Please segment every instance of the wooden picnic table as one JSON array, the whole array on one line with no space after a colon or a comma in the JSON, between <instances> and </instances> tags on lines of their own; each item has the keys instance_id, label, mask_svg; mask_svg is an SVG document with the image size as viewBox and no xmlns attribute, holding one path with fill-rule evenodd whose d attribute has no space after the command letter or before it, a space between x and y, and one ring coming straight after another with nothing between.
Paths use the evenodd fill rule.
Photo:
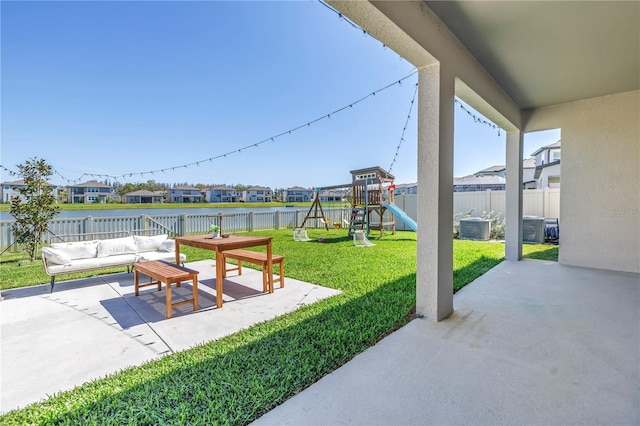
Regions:
<instances>
[{"instance_id":1,"label":"wooden picnic table","mask_svg":"<svg viewBox=\"0 0 640 426\"><path fill-rule=\"evenodd\" d=\"M175 245L176 263L180 263L180 246L182 245L215 251L216 275L216 304L219 309L223 306L223 283L225 272L225 260L223 251L261 246L266 246L267 258L267 266L268 282L273 283L272 244L272 237L245 236L231 235L226 238L219 238L213 239L210 235L204 236L195 236L175 237ZM273 291L273 284L268 290L271 294Z\"/></svg>"}]
</instances>

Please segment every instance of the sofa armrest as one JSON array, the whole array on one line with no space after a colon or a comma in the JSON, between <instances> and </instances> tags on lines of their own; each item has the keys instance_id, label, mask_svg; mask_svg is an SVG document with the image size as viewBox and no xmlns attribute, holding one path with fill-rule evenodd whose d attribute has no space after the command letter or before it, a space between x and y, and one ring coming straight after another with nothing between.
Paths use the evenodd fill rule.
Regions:
<instances>
[{"instance_id":1,"label":"sofa armrest","mask_svg":"<svg viewBox=\"0 0 640 426\"><path fill-rule=\"evenodd\" d=\"M48 266L46 258L44 254L41 254L42 261L45 273L49 276L52 276L48 268Z\"/></svg>"}]
</instances>

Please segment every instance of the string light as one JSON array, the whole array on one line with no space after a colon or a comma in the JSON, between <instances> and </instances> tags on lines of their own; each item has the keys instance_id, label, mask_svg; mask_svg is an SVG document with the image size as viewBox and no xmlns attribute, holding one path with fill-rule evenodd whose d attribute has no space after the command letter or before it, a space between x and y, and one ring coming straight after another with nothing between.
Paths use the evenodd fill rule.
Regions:
<instances>
[{"instance_id":1,"label":"string light","mask_svg":"<svg viewBox=\"0 0 640 426\"><path fill-rule=\"evenodd\" d=\"M395 154L393 159L389 167L389 173L391 172L397 160L402 143L405 140L404 137L411 115L417 93L418 87L418 83L415 83L415 87L409 110L401 135L400 140L396 148ZM398 83L402 83L399 80Z\"/></svg>"},{"instance_id":2,"label":"string light","mask_svg":"<svg viewBox=\"0 0 640 426\"><path fill-rule=\"evenodd\" d=\"M470 116L471 116L474 122L486 125L496 130L499 137L501 134L501 128L497 125L476 115L471 111L465 107L463 103L456 98L454 98L454 103L459 105L460 108L464 111Z\"/></svg>"},{"instance_id":3,"label":"string light","mask_svg":"<svg viewBox=\"0 0 640 426\"><path fill-rule=\"evenodd\" d=\"M19 175L19 173L9 169L1 165L0 164L0 168L5 171L11 176L15 176Z\"/></svg>"}]
</instances>

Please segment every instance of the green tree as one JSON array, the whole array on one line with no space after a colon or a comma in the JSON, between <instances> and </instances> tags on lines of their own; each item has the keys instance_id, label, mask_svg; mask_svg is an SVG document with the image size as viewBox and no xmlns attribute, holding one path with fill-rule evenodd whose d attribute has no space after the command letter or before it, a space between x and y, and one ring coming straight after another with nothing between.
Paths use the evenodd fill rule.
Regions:
<instances>
[{"instance_id":1,"label":"green tree","mask_svg":"<svg viewBox=\"0 0 640 426\"><path fill-rule=\"evenodd\" d=\"M48 224L59 211L59 207L55 203L54 187L48 182L48 178L53 174L53 169L45 160L35 157L17 166L25 186L17 189L21 196L14 196L11 201L10 213L15 219L13 230L17 243L22 245L28 253L30 260L34 261L44 233L48 230Z\"/></svg>"}]
</instances>

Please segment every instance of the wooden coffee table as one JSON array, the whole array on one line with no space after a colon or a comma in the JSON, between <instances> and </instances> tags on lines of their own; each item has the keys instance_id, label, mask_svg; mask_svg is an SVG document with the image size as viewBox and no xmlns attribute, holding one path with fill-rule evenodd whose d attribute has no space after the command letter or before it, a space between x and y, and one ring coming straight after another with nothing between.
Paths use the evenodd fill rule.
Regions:
<instances>
[{"instance_id":1,"label":"wooden coffee table","mask_svg":"<svg viewBox=\"0 0 640 426\"><path fill-rule=\"evenodd\" d=\"M135 295L139 297L139 288L153 285L157 285L157 290L160 291L163 282L166 286L166 317L171 319L173 307L179 306L185 304L193 303L193 311L198 310L198 271L193 270L182 266L163 261L150 261L148 262L139 262L134 264L134 277ZM175 303L172 303L171 285L175 283L178 287L184 281L192 281L192 286L193 298ZM157 281L143 284L139 284L139 272Z\"/></svg>"}]
</instances>

